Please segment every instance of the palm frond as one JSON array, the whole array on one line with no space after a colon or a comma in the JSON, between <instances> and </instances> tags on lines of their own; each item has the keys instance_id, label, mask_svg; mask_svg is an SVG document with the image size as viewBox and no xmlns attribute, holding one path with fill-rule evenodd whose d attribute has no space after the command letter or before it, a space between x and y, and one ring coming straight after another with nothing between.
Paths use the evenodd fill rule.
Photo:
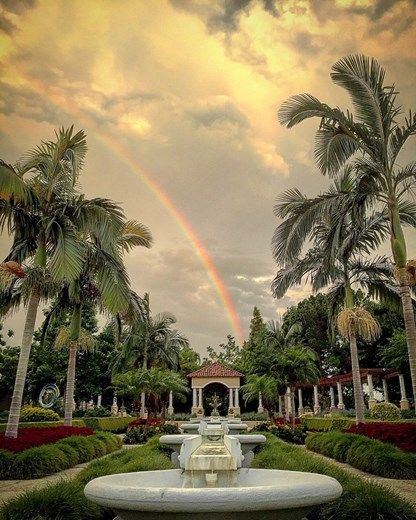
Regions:
<instances>
[{"instance_id":1,"label":"palm frond","mask_svg":"<svg viewBox=\"0 0 416 520\"><path fill-rule=\"evenodd\" d=\"M30 201L31 197L30 189L23 179L14 168L0 159L0 199L8 200L21 201L27 203Z\"/></svg>"},{"instance_id":2,"label":"palm frond","mask_svg":"<svg viewBox=\"0 0 416 520\"><path fill-rule=\"evenodd\" d=\"M311 117L330 118L334 115L333 110L327 105L318 100L318 99L310 94L304 93L305 94L296 95L291 97L282 104L278 112L278 119L281 125L290 128L298 124Z\"/></svg>"},{"instance_id":3,"label":"palm frond","mask_svg":"<svg viewBox=\"0 0 416 520\"><path fill-rule=\"evenodd\" d=\"M146 226L139 222L134 220L129 220L123 223L122 233L118 240L119 245L123 250L128 251L134 247L139 246L150 248L153 241L150 231Z\"/></svg>"}]
</instances>

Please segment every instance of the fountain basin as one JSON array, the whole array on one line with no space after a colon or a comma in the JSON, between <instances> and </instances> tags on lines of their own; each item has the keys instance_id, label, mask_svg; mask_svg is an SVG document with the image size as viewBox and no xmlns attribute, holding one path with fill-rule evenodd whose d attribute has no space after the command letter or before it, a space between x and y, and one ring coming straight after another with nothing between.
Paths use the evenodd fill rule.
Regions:
<instances>
[{"instance_id":1,"label":"fountain basin","mask_svg":"<svg viewBox=\"0 0 416 520\"><path fill-rule=\"evenodd\" d=\"M117 520L149 520L156 517L164 520L207 519L207 513L216 520L264 520L268 519L281 520L301 520L315 506L338 498L342 492L340 484L333 478L317 474L285 471L242 468L238 470L220 474L216 486L207 485L204 473L175 470L164 470L110 475L94 479L86 485L84 492L88 499L103 506L113 509L118 515Z\"/></svg>"},{"instance_id":2,"label":"fountain basin","mask_svg":"<svg viewBox=\"0 0 416 520\"><path fill-rule=\"evenodd\" d=\"M187 422L189 423L184 423L179 426L180 430L186 433L192 433L197 434L200 426L200 422ZM227 422L227 426L228 430L231 435L240 432L247 430L248 426L245 424L240 422L234 423ZM218 424L211 422L207 424Z\"/></svg>"}]
</instances>

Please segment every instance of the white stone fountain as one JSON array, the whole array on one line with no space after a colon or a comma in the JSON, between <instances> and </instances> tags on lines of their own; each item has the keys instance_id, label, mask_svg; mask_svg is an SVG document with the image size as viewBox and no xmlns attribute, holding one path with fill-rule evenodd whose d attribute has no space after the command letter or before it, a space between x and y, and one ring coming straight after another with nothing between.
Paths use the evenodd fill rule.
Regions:
<instances>
[{"instance_id":1,"label":"white stone fountain","mask_svg":"<svg viewBox=\"0 0 416 520\"><path fill-rule=\"evenodd\" d=\"M170 444L177 451L180 440L180 448L177 463L180 469L118 474L97 478L88 483L84 491L87 499L114 510L118 515L115 520L152 520L156 518L163 520L200 520L209 518L215 520L301 520L315 506L338 498L342 492L340 484L333 478L318 474L275 470L254 469L243 467L245 458L243 446L250 446L249 442L244 444L235 436L229 434L225 425L201 422L198 435L180 435L176 441L173 435L161 437L164 444ZM251 448L262 441L258 439L251 439Z\"/></svg>"}]
</instances>

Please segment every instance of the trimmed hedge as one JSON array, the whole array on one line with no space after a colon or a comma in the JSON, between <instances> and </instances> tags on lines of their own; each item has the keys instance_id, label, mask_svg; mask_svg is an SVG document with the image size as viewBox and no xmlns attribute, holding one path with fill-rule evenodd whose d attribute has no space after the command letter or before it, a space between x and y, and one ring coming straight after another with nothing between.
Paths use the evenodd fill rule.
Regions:
<instances>
[{"instance_id":1,"label":"trimmed hedge","mask_svg":"<svg viewBox=\"0 0 416 520\"><path fill-rule=\"evenodd\" d=\"M301 418L302 424L310 431L323 431L342 430L347 428L356 423L354 418L340 417L316 417L306 416Z\"/></svg>"},{"instance_id":2,"label":"trimmed hedge","mask_svg":"<svg viewBox=\"0 0 416 520\"><path fill-rule=\"evenodd\" d=\"M327 432L325 433L316 433L308 435L306 442L306 447L310 450L335 459L341 462L345 462L358 469L370 473L388 478L403 479L416 479L416 455L407 453L389 444L374 440L367 437L355 434L336 432Z\"/></svg>"},{"instance_id":3,"label":"trimmed hedge","mask_svg":"<svg viewBox=\"0 0 416 520\"><path fill-rule=\"evenodd\" d=\"M112 434L104 432L86 437L78 436L67 437L55 443L32 448L26 450L22 452L14 454L6 451L0 451L0 479L31 479L43 477L66 469L80 463L86 462L94 458L99 457L112 452L120 448L122 443L118 437Z\"/></svg>"},{"instance_id":4,"label":"trimmed hedge","mask_svg":"<svg viewBox=\"0 0 416 520\"><path fill-rule=\"evenodd\" d=\"M116 433L125 433L130 423L137 419L134 417L106 417L92 418L86 417L82 420L87 426L97 431L106 431Z\"/></svg>"},{"instance_id":5,"label":"trimmed hedge","mask_svg":"<svg viewBox=\"0 0 416 520\"><path fill-rule=\"evenodd\" d=\"M19 429L23 428L40 427L44 428L45 427L50 427L63 426L65 421L61 420L62 421L50 421L28 422L19 422ZM86 423L82 420L72 420L72 427L85 427ZM2 422L0 425L0 433L5 432L7 424Z\"/></svg>"},{"instance_id":6,"label":"trimmed hedge","mask_svg":"<svg viewBox=\"0 0 416 520\"><path fill-rule=\"evenodd\" d=\"M92 479L103 475L136 471L141 471L163 469L174 469L168 457L160 450L158 437L150 440L146 445L116 453L100 460L94 461L73 480L60 482L43 489L27 492L5 504L0 511L0 520L108 520L114 517L109 510L92 503L85 498L83 491L86 484ZM108 436L108 433L100 432L96 436Z\"/></svg>"},{"instance_id":7,"label":"trimmed hedge","mask_svg":"<svg viewBox=\"0 0 416 520\"><path fill-rule=\"evenodd\" d=\"M20 418L20 422L29 422L52 421L59 421L60 419L59 414L58 414L52 410L41 408L43 407L37 407L25 406L21 408Z\"/></svg>"},{"instance_id":8,"label":"trimmed hedge","mask_svg":"<svg viewBox=\"0 0 416 520\"><path fill-rule=\"evenodd\" d=\"M268 441L253 460L252 467L260 468L310 472L328 475L338 480L344 489L341 497L332 502L319 506L307 515L308 520L350 520L354 518L361 520L416 520L416 513L412 506L389 489L383 486L372 483L360 477L351 474L321 459L315 457L302 448L288 444L266 433Z\"/></svg>"}]
</instances>

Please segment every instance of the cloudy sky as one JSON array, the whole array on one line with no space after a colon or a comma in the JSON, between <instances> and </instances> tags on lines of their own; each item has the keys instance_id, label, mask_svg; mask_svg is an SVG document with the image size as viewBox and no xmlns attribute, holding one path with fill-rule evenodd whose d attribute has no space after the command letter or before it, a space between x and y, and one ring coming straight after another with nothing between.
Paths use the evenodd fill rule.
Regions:
<instances>
[{"instance_id":1,"label":"cloudy sky","mask_svg":"<svg viewBox=\"0 0 416 520\"><path fill-rule=\"evenodd\" d=\"M0 57L3 72L0 88L0 157L10 163L42 139L51 139L55 128L72 124L87 131L89 152L81 182L86 195L109 197L121 203L127 215L149 225L156 242L151 250L136 250L126 258L133 288L140 293L149 291L154 312L169 310L178 317L178 327L190 338L193 346L200 350L225 340L227 333L246 337L253 306L257 305L266 319L275 318L309 293L307 286L292 288L282 300L274 301L269 290L275 268L270 253L270 239L277 223L273 214L274 199L282 191L295 185L311 196L325 188L327 180L319 175L313 162L313 134L316 123L310 122L290 131L278 126L275 111L289 95L308 91L330 104L348 106L346 96L329 80L330 67L339 57L358 52L376 57L388 70L388 82L396 82L403 106L416 108L415 90L416 76L415 0L87 0L0 0ZM9 320L20 338L21 316ZM416 241L411 237L410 255L416 256ZM7 247L7 238L2 236L2 255Z\"/></svg>"}]
</instances>

